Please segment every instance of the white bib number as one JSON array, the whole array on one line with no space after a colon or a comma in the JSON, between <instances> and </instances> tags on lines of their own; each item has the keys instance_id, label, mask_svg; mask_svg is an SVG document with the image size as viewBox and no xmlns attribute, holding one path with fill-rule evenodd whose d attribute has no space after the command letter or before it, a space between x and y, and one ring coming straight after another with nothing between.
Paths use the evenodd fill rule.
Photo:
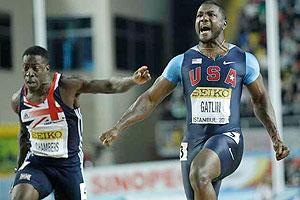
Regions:
<instances>
[{"instance_id":1,"label":"white bib number","mask_svg":"<svg viewBox=\"0 0 300 200\"><path fill-rule=\"evenodd\" d=\"M197 124L225 124L229 123L230 112L230 108L231 94L232 90L225 88L203 87L197 87L193 92L190 97L191 97L192 117L192 123Z\"/></svg>"},{"instance_id":2,"label":"white bib number","mask_svg":"<svg viewBox=\"0 0 300 200\"><path fill-rule=\"evenodd\" d=\"M46 127L31 129L29 130L30 134L31 146L31 151L36 155L42 156L59 157L66 157L67 155L67 135L68 133L66 128L62 126L51 126L53 127L49 127L45 128Z\"/></svg>"},{"instance_id":3,"label":"white bib number","mask_svg":"<svg viewBox=\"0 0 300 200\"><path fill-rule=\"evenodd\" d=\"M183 142L182 144L181 142L180 153L180 161L186 161L187 159L188 154L186 153L188 153L187 149L188 147L188 143L187 142Z\"/></svg>"}]
</instances>

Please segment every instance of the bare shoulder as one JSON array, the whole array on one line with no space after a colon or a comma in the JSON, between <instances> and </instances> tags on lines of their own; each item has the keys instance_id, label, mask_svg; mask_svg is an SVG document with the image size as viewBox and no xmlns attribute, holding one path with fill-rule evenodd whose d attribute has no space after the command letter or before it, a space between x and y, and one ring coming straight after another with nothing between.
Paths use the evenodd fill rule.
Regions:
<instances>
[{"instance_id":1,"label":"bare shoulder","mask_svg":"<svg viewBox=\"0 0 300 200\"><path fill-rule=\"evenodd\" d=\"M21 89L20 89L12 95L11 102L11 106L14 112L17 113L18 113L19 109L19 105L20 99Z\"/></svg>"},{"instance_id":2,"label":"bare shoulder","mask_svg":"<svg viewBox=\"0 0 300 200\"><path fill-rule=\"evenodd\" d=\"M164 77L162 76L161 76L157 78L152 87L153 88L155 88L159 90L173 90L176 86L177 85L173 83Z\"/></svg>"},{"instance_id":3,"label":"bare shoulder","mask_svg":"<svg viewBox=\"0 0 300 200\"><path fill-rule=\"evenodd\" d=\"M77 75L62 75L62 76L60 80L60 86L64 88L65 89L72 89L77 91L77 90L81 89L81 88L86 81L87 81L87 77L86 76L75 74Z\"/></svg>"}]
</instances>

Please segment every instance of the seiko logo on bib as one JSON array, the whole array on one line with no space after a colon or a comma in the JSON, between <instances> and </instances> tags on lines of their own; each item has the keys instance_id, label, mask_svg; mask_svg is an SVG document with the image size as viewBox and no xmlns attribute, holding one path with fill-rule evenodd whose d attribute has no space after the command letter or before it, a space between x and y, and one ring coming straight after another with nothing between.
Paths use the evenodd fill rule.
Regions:
<instances>
[{"instance_id":1,"label":"seiko logo on bib","mask_svg":"<svg viewBox=\"0 0 300 200\"><path fill-rule=\"evenodd\" d=\"M62 139L63 137L63 131L61 130L55 130L51 131L32 131L31 135L33 139L44 140L53 140Z\"/></svg>"},{"instance_id":2,"label":"seiko logo on bib","mask_svg":"<svg viewBox=\"0 0 300 200\"><path fill-rule=\"evenodd\" d=\"M230 104L232 92L232 88L227 88L205 87L197 87L190 96L191 100L192 114L192 123L199 124L225 124L229 123L230 111Z\"/></svg>"},{"instance_id":3,"label":"seiko logo on bib","mask_svg":"<svg viewBox=\"0 0 300 200\"><path fill-rule=\"evenodd\" d=\"M36 155L42 156L61 157L64 155L66 155L67 149L66 139L68 134L67 130L63 127L56 127L50 126L54 129L50 130L42 130L40 129L30 130L31 147L31 151Z\"/></svg>"},{"instance_id":4,"label":"seiko logo on bib","mask_svg":"<svg viewBox=\"0 0 300 200\"><path fill-rule=\"evenodd\" d=\"M193 92L191 96L193 97L191 98L229 98L231 97L231 93L232 89L223 88L219 88L201 87L197 87Z\"/></svg>"}]
</instances>

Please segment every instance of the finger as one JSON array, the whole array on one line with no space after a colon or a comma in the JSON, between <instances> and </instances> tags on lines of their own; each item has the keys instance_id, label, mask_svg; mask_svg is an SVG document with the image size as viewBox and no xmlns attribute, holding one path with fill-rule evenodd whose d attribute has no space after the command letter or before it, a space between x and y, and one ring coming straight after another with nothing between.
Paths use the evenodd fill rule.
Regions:
<instances>
[{"instance_id":1,"label":"finger","mask_svg":"<svg viewBox=\"0 0 300 200\"><path fill-rule=\"evenodd\" d=\"M114 140L118 137L117 136L111 135L105 139L105 143L103 143L107 146L110 146L113 141Z\"/></svg>"},{"instance_id":2,"label":"finger","mask_svg":"<svg viewBox=\"0 0 300 200\"><path fill-rule=\"evenodd\" d=\"M101 142L103 142L105 138L102 134L99 138Z\"/></svg>"},{"instance_id":3,"label":"finger","mask_svg":"<svg viewBox=\"0 0 300 200\"><path fill-rule=\"evenodd\" d=\"M290 151L288 150L284 150L280 156L281 159L285 158L289 155Z\"/></svg>"},{"instance_id":4,"label":"finger","mask_svg":"<svg viewBox=\"0 0 300 200\"><path fill-rule=\"evenodd\" d=\"M278 161L282 160L282 156L278 155L276 157L277 162Z\"/></svg>"},{"instance_id":5,"label":"finger","mask_svg":"<svg viewBox=\"0 0 300 200\"><path fill-rule=\"evenodd\" d=\"M137 77L141 77L142 76L142 72L138 71L136 74Z\"/></svg>"},{"instance_id":6,"label":"finger","mask_svg":"<svg viewBox=\"0 0 300 200\"><path fill-rule=\"evenodd\" d=\"M147 77L149 76L149 71L148 70L146 71L141 75L146 78Z\"/></svg>"},{"instance_id":7,"label":"finger","mask_svg":"<svg viewBox=\"0 0 300 200\"><path fill-rule=\"evenodd\" d=\"M104 146L107 142L107 139L102 139L102 143Z\"/></svg>"},{"instance_id":8,"label":"finger","mask_svg":"<svg viewBox=\"0 0 300 200\"><path fill-rule=\"evenodd\" d=\"M104 144L106 147L109 147L111 143L108 139Z\"/></svg>"},{"instance_id":9,"label":"finger","mask_svg":"<svg viewBox=\"0 0 300 200\"><path fill-rule=\"evenodd\" d=\"M275 143L273 146L275 152L277 153L278 145L278 143Z\"/></svg>"},{"instance_id":10,"label":"finger","mask_svg":"<svg viewBox=\"0 0 300 200\"><path fill-rule=\"evenodd\" d=\"M276 154L276 160L278 161L282 159L282 155L280 154Z\"/></svg>"},{"instance_id":11,"label":"finger","mask_svg":"<svg viewBox=\"0 0 300 200\"><path fill-rule=\"evenodd\" d=\"M149 74L149 70L146 70L141 73L144 75L145 75Z\"/></svg>"},{"instance_id":12,"label":"finger","mask_svg":"<svg viewBox=\"0 0 300 200\"><path fill-rule=\"evenodd\" d=\"M150 77L151 75L149 71L148 70L144 72L142 76L146 78Z\"/></svg>"},{"instance_id":13,"label":"finger","mask_svg":"<svg viewBox=\"0 0 300 200\"><path fill-rule=\"evenodd\" d=\"M143 66L141 67L137 70L137 71L141 72L147 70L149 68L147 66Z\"/></svg>"},{"instance_id":14,"label":"finger","mask_svg":"<svg viewBox=\"0 0 300 200\"><path fill-rule=\"evenodd\" d=\"M276 142L274 145L274 149L276 153L277 154L281 154L282 152L282 144L280 142Z\"/></svg>"},{"instance_id":15,"label":"finger","mask_svg":"<svg viewBox=\"0 0 300 200\"><path fill-rule=\"evenodd\" d=\"M108 137L104 139L102 143L105 145L107 145L107 143L109 143L111 139L112 138Z\"/></svg>"},{"instance_id":16,"label":"finger","mask_svg":"<svg viewBox=\"0 0 300 200\"><path fill-rule=\"evenodd\" d=\"M107 134L102 134L100 137L100 139L102 142L107 139Z\"/></svg>"},{"instance_id":17,"label":"finger","mask_svg":"<svg viewBox=\"0 0 300 200\"><path fill-rule=\"evenodd\" d=\"M278 161L282 159L287 157L289 155L290 151L289 150L285 150L281 153L283 154L276 154L276 158Z\"/></svg>"},{"instance_id":18,"label":"finger","mask_svg":"<svg viewBox=\"0 0 300 200\"><path fill-rule=\"evenodd\" d=\"M283 146L280 142L279 144L278 149L277 151L279 155L281 155L283 151Z\"/></svg>"}]
</instances>

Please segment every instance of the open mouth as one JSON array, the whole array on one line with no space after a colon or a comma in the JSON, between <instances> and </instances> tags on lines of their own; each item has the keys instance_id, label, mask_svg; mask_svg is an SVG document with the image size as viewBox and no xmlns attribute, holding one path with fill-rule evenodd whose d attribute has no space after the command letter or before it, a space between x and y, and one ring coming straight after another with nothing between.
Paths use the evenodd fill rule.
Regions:
<instances>
[{"instance_id":1,"label":"open mouth","mask_svg":"<svg viewBox=\"0 0 300 200\"><path fill-rule=\"evenodd\" d=\"M26 81L26 85L29 86L35 86L36 85L36 81Z\"/></svg>"},{"instance_id":2,"label":"open mouth","mask_svg":"<svg viewBox=\"0 0 300 200\"><path fill-rule=\"evenodd\" d=\"M207 26L204 26L200 28L200 33L207 33L211 31L211 28Z\"/></svg>"}]
</instances>

